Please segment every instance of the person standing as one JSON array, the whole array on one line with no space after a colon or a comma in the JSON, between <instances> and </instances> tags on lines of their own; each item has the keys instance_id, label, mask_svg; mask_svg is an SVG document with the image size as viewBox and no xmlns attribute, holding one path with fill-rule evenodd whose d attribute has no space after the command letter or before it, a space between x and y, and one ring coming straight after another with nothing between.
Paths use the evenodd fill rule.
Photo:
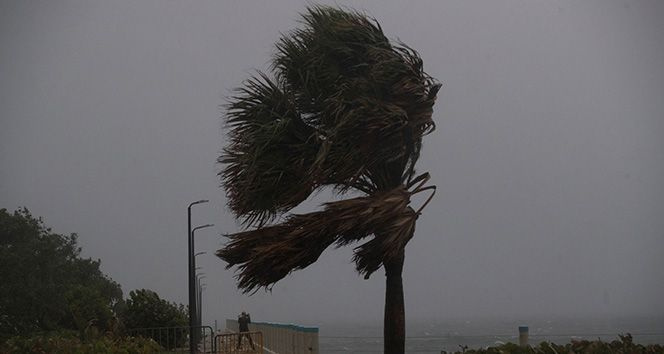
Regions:
<instances>
[{"instance_id":1,"label":"person standing","mask_svg":"<svg viewBox=\"0 0 664 354\"><path fill-rule=\"evenodd\" d=\"M256 350L252 339L249 333L249 329L248 324L251 323L250 315L243 311L238 317L239 331L239 336L237 345L237 349L239 349L241 345L243 337L246 336L249 340L252 350Z\"/></svg>"}]
</instances>

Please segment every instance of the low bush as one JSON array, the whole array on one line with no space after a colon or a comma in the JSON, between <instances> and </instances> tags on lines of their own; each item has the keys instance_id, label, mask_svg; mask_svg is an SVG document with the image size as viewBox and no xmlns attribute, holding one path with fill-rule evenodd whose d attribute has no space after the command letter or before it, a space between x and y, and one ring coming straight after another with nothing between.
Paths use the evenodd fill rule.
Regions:
<instances>
[{"instance_id":1,"label":"low bush","mask_svg":"<svg viewBox=\"0 0 664 354\"><path fill-rule=\"evenodd\" d=\"M653 354L664 354L664 346L660 345L647 345L635 344L630 334L625 335L620 335L618 339L610 342L581 340L578 341L574 340L570 343L564 344L556 344L547 342L543 342L536 346L521 347L513 343L508 343L500 346L474 350L465 350L462 352L456 352L456 354L557 354Z\"/></svg>"},{"instance_id":2,"label":"low bush","mask_svg":"<svg viewBox=\"0 0 664 354\"><path fill-rule=\"evenodd\" d=\"M150 339L129 337L119 338L103 337L88 341L83 342L78 337L64 336L54 336L40 335L27 338L23 337L14 337L6 341L0 348L0 353L5 354L41 353L56 354L150 354L159 352L161 348L157 343Z\"/></svg>"}]
</instances>

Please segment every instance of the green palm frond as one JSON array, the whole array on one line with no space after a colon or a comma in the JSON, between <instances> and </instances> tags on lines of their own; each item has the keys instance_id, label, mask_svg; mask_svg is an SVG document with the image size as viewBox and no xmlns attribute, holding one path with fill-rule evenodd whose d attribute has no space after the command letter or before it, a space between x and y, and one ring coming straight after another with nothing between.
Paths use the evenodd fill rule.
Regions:
<instances>
[{"instance_id":1,"label":"green palm frond","mask_svg":"<svg viewBox=\"0 0 664 354\"><path fill-rule=\"evenodd\" d=\"M273 67L279 81L294 92L300 109L311 125L319 128L331 146L321 151L316 171L325 176L335 176L327 182L341 185L342 189L355 187L356 179L379 161L398 161L397 169L409 171L419 155L421 137L435 128L431 116L432 108L439 85L423 71L422 61L415 51L402 44L394 45L386 38L377 22L360 13L319 6L310 9L302 16L305 27L294 31L279 41Z\"/></svg>"},{"instance_id":2,"label":"green palm frond","mask_svg":"<svg viewBox=\"0 0 664 354\"><path fill-rule=\"evenodd\" d=\"M227 126L230 130L230 143L218 161L225 166L224 170L220 173L231 208L239 215L246 217L248 224L256 221L260 224L270 220L276 215L295 206L308 197L312 189L309 178L306 173L313 161L317 152L316 146L309 143L315 130L301 120L291 94L279 87L263 74L259 77L248 80L244 88L239 89L228 106L227 117Z\"/></svg>"},{"instance_id":3,"label":"green palm frond","mask_svg":"<svg viewBox=\"0 0 664 354\"><path fill-rule=\"evenodd\" d=\"M434 128L431 113L438 85L422 69L422 62L416 52L403 45L392 45L376 22L357 12L348 12L328 7L313 7L302 17L305 27L283 37L278 44L273 64L276 79L272 80L265 75L249 80L229 104L227 116L231 143L219 160L225 167L221 174L232 210L250 224L261 225L295 206L308 197L311 192L322 185L332 185L342 190L353 188L369 193L374 188L393 187L410 177L421 146L421 136ZM398 178L372 180L380 169L389 169L391 177L398 174Z\"/></svg>"}]
</instances>

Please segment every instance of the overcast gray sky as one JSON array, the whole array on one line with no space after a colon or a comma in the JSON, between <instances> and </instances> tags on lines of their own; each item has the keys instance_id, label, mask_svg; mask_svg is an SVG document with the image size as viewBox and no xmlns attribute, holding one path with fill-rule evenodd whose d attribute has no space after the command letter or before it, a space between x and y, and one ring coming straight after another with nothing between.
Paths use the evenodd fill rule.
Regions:
<instances>
[{"instance_id":1,"label":"overcast gray sky","mask_svg":"<svg viewBox=\"0 0 664 354\"><path fill-rule=\"evenodd\" d=\"M407 317L416 319L476 316L575 315L581 316L664 315L664 20L664 1L595 1L337 1L376 16L389 38L398 38L420 52L427 72L444 83L435 108L436 132L426 137L419 171L430 171L439 193L419 220L416 235L407 248L405 275ZM85 257L101 258L103 270L121 284L126 294L136 288L151 288L169 300L187 303L186 244L186 205L199 198L209 198L212 203L194 207L193 224L216 223L215 229L199 231L196 250L209 252L198 259L207 275L206 310L209 319L233 317L241 310L250 311L255 320L319 324L326 321L381 321L384 295L384 276L378 271L367 282L355 273L351 248L326 251L317 263L282 280L271 292L247 297L236 291L233 275L213 253L223 241L219 234L241 230L230 214L216 174L221 167L214 162L225 142L220 107L226 96L256 69L266 70L275 40L295 26L306 1L1 1L0 5L0 206L11 210L25 205L60 233L78 232ZM322 193L308 203L312 208L329 197Z\"/></svg>"}]
</instances>

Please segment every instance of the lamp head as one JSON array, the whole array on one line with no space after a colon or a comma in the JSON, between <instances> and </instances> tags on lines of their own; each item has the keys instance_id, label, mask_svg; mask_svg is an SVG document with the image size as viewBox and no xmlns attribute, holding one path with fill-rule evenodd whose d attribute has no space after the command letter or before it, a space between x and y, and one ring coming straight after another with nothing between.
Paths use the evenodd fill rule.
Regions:
<instances>
[{"instance_id":1,"label":"lamp head","mask_svg":"<svg viewBox=\"0 0 664 354\"><path fill-rule=\"evenodd\" d=\"M195 227L192 231L192 233L195 231L200 229L207 228L214 226L214 224L206 224L204 225Z\"/></svg>"}]
</instances>

